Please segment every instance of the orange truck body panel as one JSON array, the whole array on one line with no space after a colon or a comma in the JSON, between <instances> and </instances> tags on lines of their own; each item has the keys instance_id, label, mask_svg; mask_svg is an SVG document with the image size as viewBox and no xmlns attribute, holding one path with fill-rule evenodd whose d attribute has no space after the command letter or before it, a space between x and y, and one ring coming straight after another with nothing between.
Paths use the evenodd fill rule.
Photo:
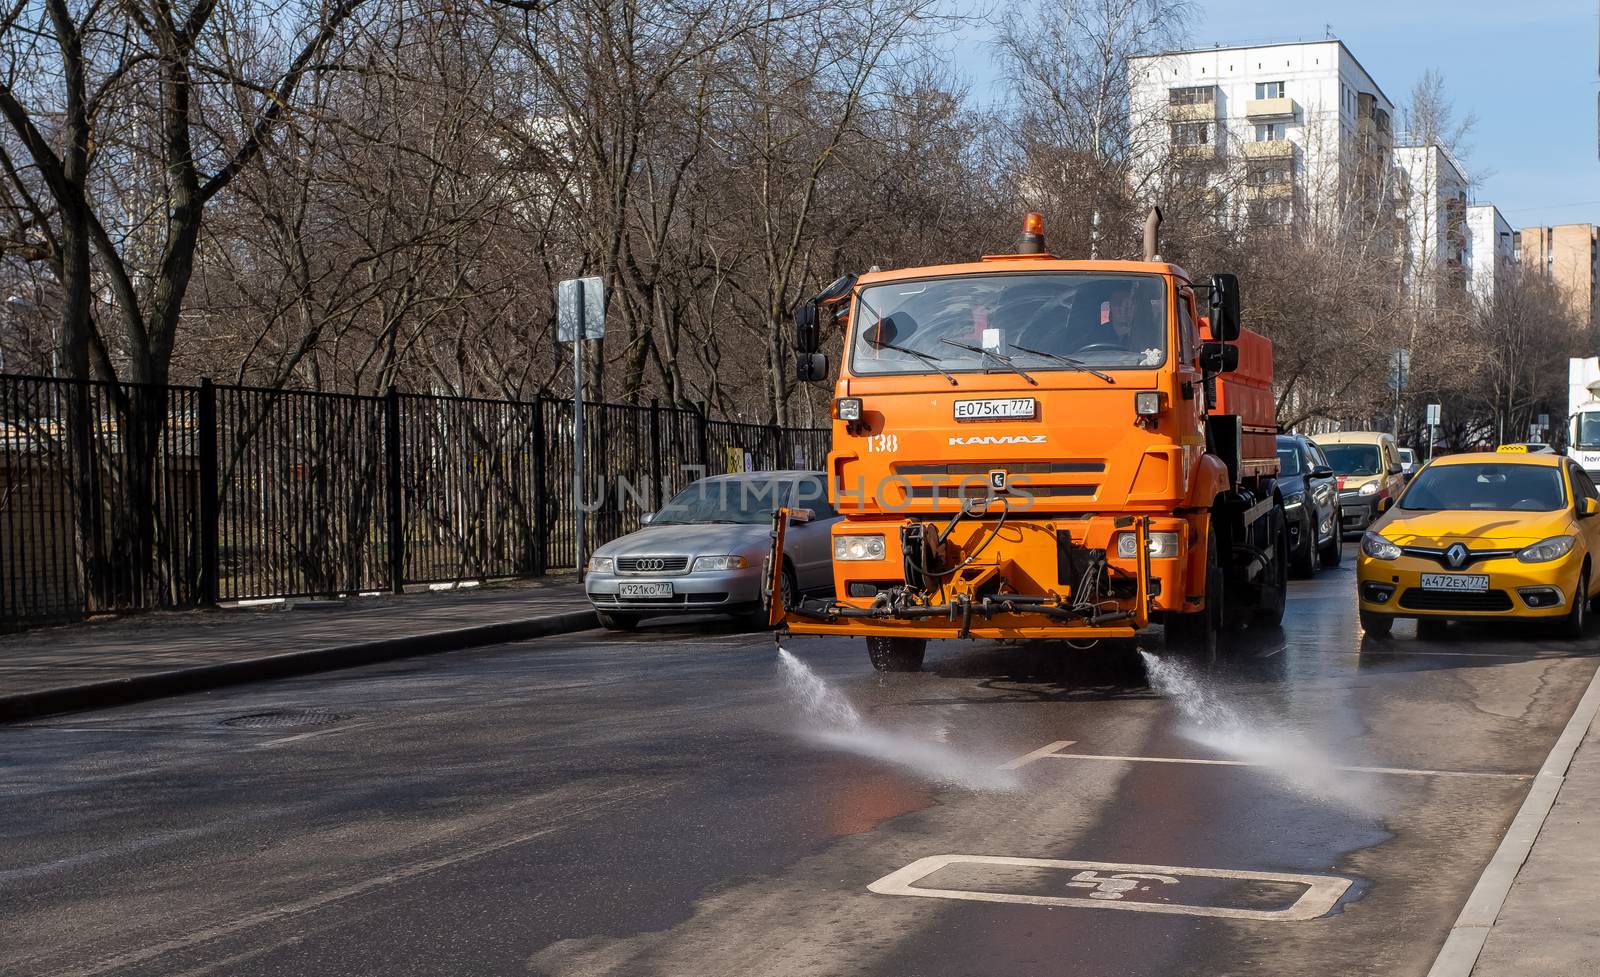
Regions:
<instances>
[{"instance_id":1,"label":"orange truck body panel","mask_svg":"<svg viewBox=\"0 0 1600 977\"><path fill-rule=\"evenodd\" d=\"M836 543L856 534L882 535L884 555L878 560L834 560L836 597L830 609L773 607L771 621L795 633L1053 639L1130 637L1161 612L1193 612L1204 608L1205 543L1213 497L1229 489L1227 468L1206 452L1206 378L1198 363L1201 321L1186 271L1166 262L1069 261L1047 256L1002 256L984 261L866 274L856 282L835 395L862 400L861 419L833 421L833 447L826 462L831 500L844 517L833 529ZM884 283L1035 272L1078 272L1158 276L1166 290L1166 362L1154 368L1104 369L1114 382L1069 369L1027 366L1038 384L1005 369L956 373L954 384L936 371L858 375L851 367L856 331L865 327L859 301L862 290ZM1217 413L1240 413L1246 438L1241 479L1275 474L1271 343L1248 332L1239 342L1240 370L1216 380ZM915 614L872 616L888 590L905 584L908 573L902 527L919 525L943 534L936 553L945 572L919 598ZM957 421L955 401L1007 397L1034 399L1036 415L1026 419ZM994 472L1005 472L1007 499L959 519L963 498L976 498ZM1134 398L1141 393L1158 395L1163 409L1154 417L1137 415ZM1150 533L1176 541L1171 552L1149 555ZM1083 573L1082 559L1102 559L1101 576Z\"/></svg>"}]
</instances>

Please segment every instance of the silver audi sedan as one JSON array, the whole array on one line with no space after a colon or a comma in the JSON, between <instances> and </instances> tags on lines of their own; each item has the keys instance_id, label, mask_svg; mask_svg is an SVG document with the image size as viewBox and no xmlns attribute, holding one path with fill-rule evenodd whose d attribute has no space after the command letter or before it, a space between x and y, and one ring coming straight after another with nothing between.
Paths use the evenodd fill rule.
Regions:
<instances>
[{"instance_id":1,"label":"silver audi sedan","mask_svg":"<svg viewBox=\"0 0 1600 977\"><path fill-rule=\"evenodd\" d=\"M788 603L799 595L832 592L831 526L839 518L828 501L823 473L810 471L773 471L710 477L692 483L656 513L647 515L645 527L598 547L587 563L584 587L602 625L611 630L633 630L644 617L675 614L724 613L746 617L751 623L764 628L767 614L762 608L762 568L771 545L772 514L781 505L792 509L786 536L783 582Z\"/></svg>"}]
</instances>

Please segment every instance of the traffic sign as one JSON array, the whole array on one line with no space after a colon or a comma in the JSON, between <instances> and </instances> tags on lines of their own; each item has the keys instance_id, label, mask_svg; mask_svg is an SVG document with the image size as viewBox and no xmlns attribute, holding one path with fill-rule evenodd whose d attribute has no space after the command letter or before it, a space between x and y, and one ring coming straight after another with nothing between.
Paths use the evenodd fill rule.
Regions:
<instances>
[{"instance_id":1,"label":"traffic sign","mask_svg":"<svg viewBox=\"0 0 1600 977\"><path fill-rule=\"evenodd\" d=\"M1426 424L1431 425L1437 425L1441 423L1440 419L1441 405L1437 404L1428 404L1426 407Z\"/></svg>"},{"instance_id":2,"label":"traffic sign","mask_svg":"<svg viewBox=\"0 0 1600 977\"><path fill-rule=\"evenodd\" d=\"M603 279L597 276L560 281L558 285L558 341L571 342L577 338L579 322L583 323L583 338L590 340L603 338L605 326L605 301Z\"/></svg>"}]
</instances>

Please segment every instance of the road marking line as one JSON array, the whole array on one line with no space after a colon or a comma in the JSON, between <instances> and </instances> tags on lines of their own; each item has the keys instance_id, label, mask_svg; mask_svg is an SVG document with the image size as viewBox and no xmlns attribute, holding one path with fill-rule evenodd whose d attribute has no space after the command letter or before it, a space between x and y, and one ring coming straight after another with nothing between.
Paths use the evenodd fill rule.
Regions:
<instances>
[{"instance_id":1,"label":"road marking line","mask_svg":"<svg viewBox=\"0 0 1600 977\"><path fill-rule=\"evenodd\" d=\"M1087 760L1232 766L1243 767L1270 767L1274 765L1256 761L1213 759L1134 756L1068 753L1051 753L1040 755L1037 759ZM1533 775L1503 772L1444 770L1340 765L1325 768L1342 772L1421 776L1499 778L1510 779L1528 779Z\"/></svg>"},{"instance_id":2,"label":"road marking line","mask_svg":"<svg viewBox=\"0 0 1600 977\"><path fill-rule=\"evenodd\" d=\"M1353 883L1351 879L1336 876L1240 871L1219 869L978 855L941 855L922 858L868 885L869 892L885 894L1039 906L1094 908L1264 921L1302 921L1315 919L1328 913ZM951 864L972 863L1099 872L1152 874L1170 877L1211 878L1305 885L1307 890L1285 909L1267 910L1183 904L1124 901L1116 898L1070 897L917 887L912 884Z\"/></svg>"},{"instance_id":3,"label":"road marking line","mask_svg":"<svg viewBox=\"0 0 1600 977\"><path fill-rule=\"evenodd\" d=\"M1600 709L1600 672L1598 670L1534 780L1522 805L1468 899L1429 971L1428 977L1469 977L1509 894L1511 888L1549 814L1576 753Z\"/></svg>"},{"instance_id":4,"label":"road marking line","mask_svg":"<svg viewBox=\"0 0 1600 977\"><path fill-rule=\"evenodd\" d=\"M1063 740L1054 742L1009 761L999 766L999 770L1014 770L1046 756L1053 755L1059 750L1074 744L1077 741Z\"/></svg>"}]
</instances>

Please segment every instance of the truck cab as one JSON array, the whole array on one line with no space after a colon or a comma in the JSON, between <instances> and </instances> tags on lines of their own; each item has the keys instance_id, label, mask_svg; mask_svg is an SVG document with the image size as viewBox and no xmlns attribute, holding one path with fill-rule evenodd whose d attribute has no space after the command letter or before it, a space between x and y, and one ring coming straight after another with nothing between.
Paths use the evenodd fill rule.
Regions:
<instances>
[{"instance_id":1,"label":"truck cab","mask_svg":"<svg viewBox=\"0 0 1600 977\"><path fill-rule=\"evenodd\" d=\"M1269 343L1238 328L1237 281L1223 274L1197 285L1183 268L1150 255L1145 261L1063 260L1045 251L1037 215L1030 215L1016 253L969 262L846 276L796 312L801 379L821 380L831 371L818 349L822 327L837 326L845 334L835 387L832 449L826 463L832 502L843 518L833 529L835 597L773 610L772 621L796 633L852 633L864 636L879 668L917 663L929 637L1073 639L1128 638L1158 619L1207 639L1219 627L1225 577L1237 568L1239 546L1253 551L1249 581L1280 573L1279 538L1242 531L1272 508L1271 476L1276 472Z\"/></svg>"}]
</instances>

